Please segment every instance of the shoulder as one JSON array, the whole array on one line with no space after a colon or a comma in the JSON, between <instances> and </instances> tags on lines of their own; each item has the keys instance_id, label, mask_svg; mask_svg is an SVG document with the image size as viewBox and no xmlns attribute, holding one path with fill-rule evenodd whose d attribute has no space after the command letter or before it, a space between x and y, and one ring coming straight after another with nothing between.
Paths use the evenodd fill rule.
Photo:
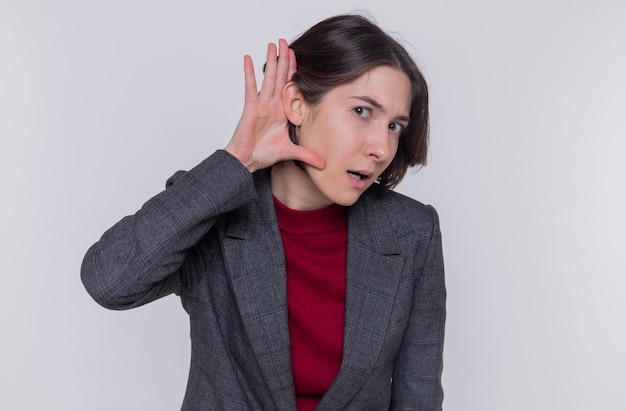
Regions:
<instances>
[{"instance_id":1,"label":"shoulder","mask_svg":"<svg viewBox=\"0 0 626 411\"><path fill-rule=\"evenodd\" d=\"M439 231L439 217L434 207L399 193L392 191L382 194L367 192L364 194L357 204L364 209L370 218L385 219L397 230L406 234L430 234L434 231Z\"/></svg>"},{"instance_id":2,"label":"shoulder","mask_svg":"<svg viewBox=\"0 0 626 411\"><path fill-rule=\"evenodd\" d=\"M433 239L440 237L438 217L434 208L396 192L390 192L382 194L367 191L361 197L348 211L348 226L349 234L355 239L382 254L386 254L399 252L403 248L412 250L421 249Z\"/></svg>"}]
</instances>

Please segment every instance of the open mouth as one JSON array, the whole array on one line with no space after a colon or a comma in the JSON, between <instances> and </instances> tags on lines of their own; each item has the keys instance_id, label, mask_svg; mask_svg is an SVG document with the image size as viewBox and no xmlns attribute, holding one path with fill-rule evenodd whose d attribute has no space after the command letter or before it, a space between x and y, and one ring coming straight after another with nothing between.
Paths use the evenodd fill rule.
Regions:
<instances>
[{"instance_id":1,"label":"open mouth","mask_svg":"<svg viewBox=\"0 0 626 411\"><path fill-rule=\"evenodd\" d=\"M354 178L358 180L366 179L369 176L353 171L348 171L349 174Z\"/></svg>"}]
</instances>

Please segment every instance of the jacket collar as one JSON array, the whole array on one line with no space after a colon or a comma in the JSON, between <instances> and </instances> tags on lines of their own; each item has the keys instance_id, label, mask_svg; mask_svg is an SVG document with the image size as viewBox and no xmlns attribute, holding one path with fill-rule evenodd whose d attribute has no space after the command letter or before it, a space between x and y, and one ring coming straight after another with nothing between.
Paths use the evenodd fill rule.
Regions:
<instances>
[{"instance_id":1,"label":"jacket collar","mask_svg":"<svg viewBox=\"0 0 626 411\"><path fill-rule=\"evenodd\" d=\"M247 335L277 409L296 409L291 366L286 293L286 272L281 237L275 215L268 170L254 174L258 197L257 201L238 211L236 217L232 218L227 231L228 243L228 265L235 295ZM340 372L320 405L342 408L356 393L373 367L381 350L398 284L402 261L397 244L397 232L389 217L392 213L378 195L367 192L348 210L348 248L346 304L343 357Z\"/></svg>"}]
</instances>

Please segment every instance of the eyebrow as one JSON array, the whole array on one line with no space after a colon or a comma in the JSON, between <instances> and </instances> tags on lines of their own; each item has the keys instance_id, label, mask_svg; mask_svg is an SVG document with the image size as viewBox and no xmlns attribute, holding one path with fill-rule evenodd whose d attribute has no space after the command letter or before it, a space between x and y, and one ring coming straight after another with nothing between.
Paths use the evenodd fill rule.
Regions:
<instances>
[{"instance_id":1,"label":"eyebrow","mask_svg":"<svg viewBox=\"0 0 626 411\"><path fill-rule=\"evenodd\" d=\"M369 104L375 108L383 112L387 112L384 106L375 100L367 96L354 96L351 98L354 98L360 100ZM398 116L396 119L401 121L410 122L410 118L407 116Z\"/></svg>"}]
</instances>

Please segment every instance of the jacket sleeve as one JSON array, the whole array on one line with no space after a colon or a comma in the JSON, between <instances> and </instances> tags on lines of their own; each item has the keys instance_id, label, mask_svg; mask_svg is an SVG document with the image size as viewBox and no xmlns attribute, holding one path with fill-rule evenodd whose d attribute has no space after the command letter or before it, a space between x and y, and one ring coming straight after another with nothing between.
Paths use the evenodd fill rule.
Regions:
<instances>
[{"instance_id":1,"label":"jacket sleeve","mask_svg":"<svg viewBox=\"0 0 626 411\"><path fill-rule=\"evenodd\" d=\"M443 361L444 329L446 313L445 305L446 295L441 237L437 212L430 206L432 214L432 229L430 238L426 237L425 244L418 246L415 263L418 270L414 288L412 306L408 324L394 368L393 380L392 410L440 411L442 409L443 395L441 380ZM425 248L427 253L418 251Z\"/></svg>"},{"instance_id":2,"label":"jacket sleeve","mask_svg":"<svg viewBox=\"0 0 626 411\"><path fill-rule=\"evenodd\" d=\"M178 271L185 258L186 250L198 242L211 228L219 216L252 201L256 196L252 175L239 161L223 150L219 150L190 171L178 173L168 181L167 188L149 200L133 215L125 217L104 233L100 240L88 249L81 266L81 279L87 291L102 306L112 309L127 309L142 305L171 293L180 293L182 284Z\"/></svg>"}]
</instances>

